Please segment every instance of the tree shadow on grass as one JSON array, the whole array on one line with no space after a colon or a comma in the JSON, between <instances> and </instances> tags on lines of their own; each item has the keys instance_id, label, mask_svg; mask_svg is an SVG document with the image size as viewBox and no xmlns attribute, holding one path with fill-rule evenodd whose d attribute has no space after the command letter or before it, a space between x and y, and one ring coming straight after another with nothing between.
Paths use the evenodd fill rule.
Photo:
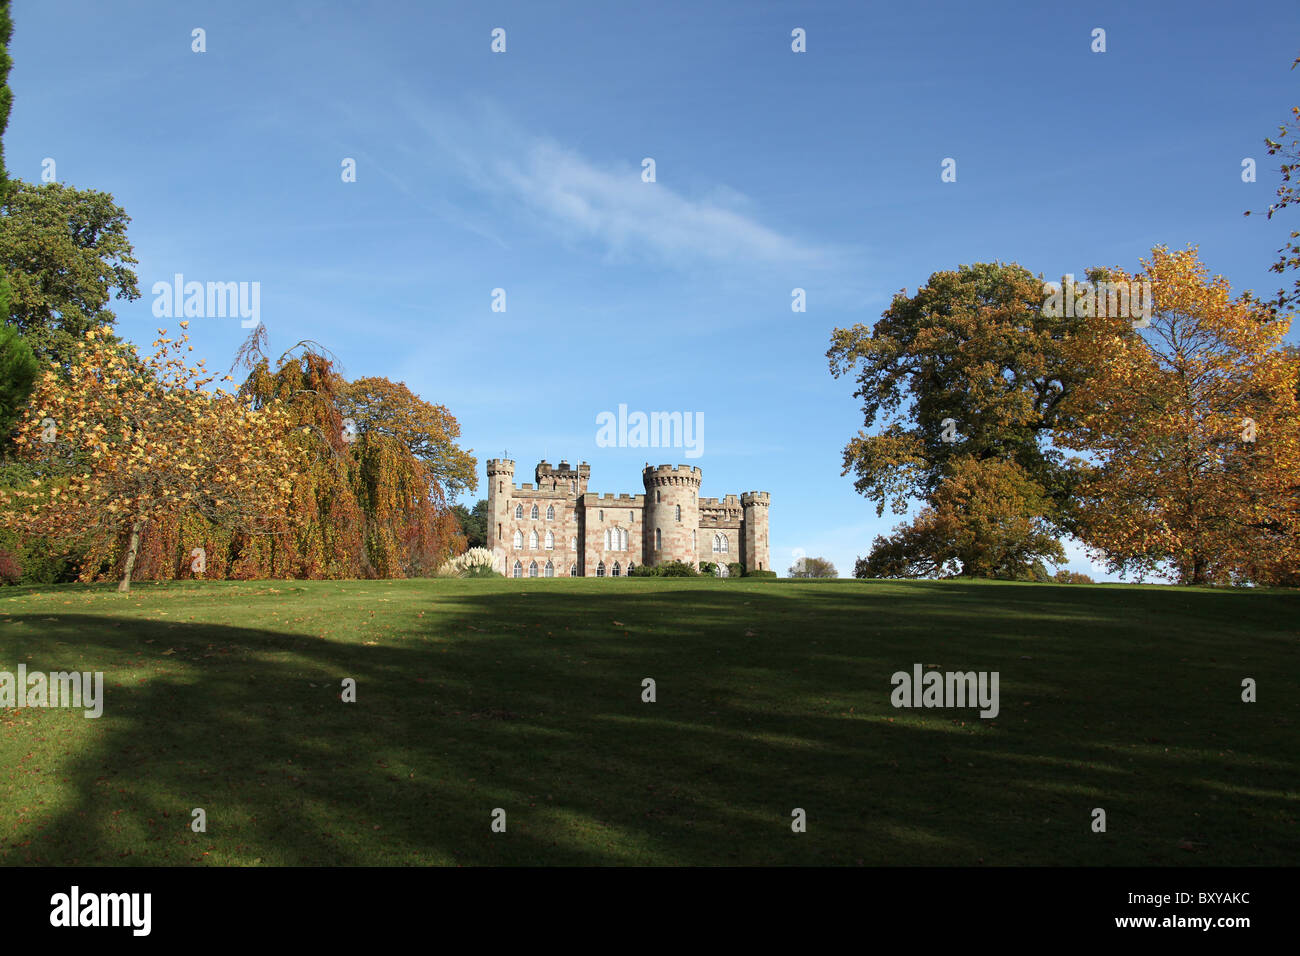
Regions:
<instances>
[{"instance_id":1,"label":"tree shadow on grass","mask_svg":"<svg viewBox=\"0 0 1300 956\"><path fill-rule=\"evenodd\" d=\"M5 863L252 864L1004 864L1281 864L1296 856L1296 804L1294 620L1287 595L1247 604L1231 593L966 586L739 588L651 585L589 593L531 582L490 583L481 588L439 593L435 615L395 612L393 631L371 644L273 630L87 614L17 615L22 632L2 631L6 658L35 670L103 669L108 686L103 718L35 708L2 713L0 748L11 757L0 802L19 809L19 822L0 848ZM891 708L890 675L915 663L951 670L999 670L1002 713L990 722L969 711ZM1268 689L1258 705L1239 702L1239 678L1256 675ZM1091 833L1091 809L1108 812L1108 832ZM357 681L357 703L339 700L343 678ZM207 833L189 830L194 807L207 811ZM490 831L493 809L506 810L507 832ZM790 829L796 807L807 811L807 833ZM657 701L643 703L643 678L655 679Z\"/></svg>"}]
</instances>

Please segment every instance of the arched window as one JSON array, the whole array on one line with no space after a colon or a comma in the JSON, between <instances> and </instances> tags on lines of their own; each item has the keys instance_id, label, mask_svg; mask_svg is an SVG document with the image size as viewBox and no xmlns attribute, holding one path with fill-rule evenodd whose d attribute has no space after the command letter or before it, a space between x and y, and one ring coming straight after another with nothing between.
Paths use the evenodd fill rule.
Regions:
<instances>
[{"instance_id":1,"label":"arched window","mask_svg":"<svg viewBox=\"0 0 1300 956\"><path fill-rule=\"evenodd\" d=\"M617 577L621 576L619 562L614 562L612 569L612 576Z\"/></svg>"},{"instance_id":2,"label":"arched window","mask_svg":"<svg viewBox=\"0 0 1300 956\"><path fill-rule=\"evenodd\" d=\"M537 520L539 517L539 507L535 504L531 507L530 518L533 520Z\"/></svg>"},{"instance_id":3,"label":"arched window","mask_svg":"<svg viewBox=\"0 0 1300 956\"><path fill-rule=\"evenodd\" d=\"M629 562L627 568L627 573L630 577L636 566L633 562Z\"/></svg>"},{"instance_id":4,"label":"arched window","mask_svg":"<svg viewBox=\"0 0 1300 956\"><path fill-rule=\"evenodd\" d=\"M537 550L539 545L539 539L537 531L535 529L530 532L529 539L529 550Z\"/></svg>"},{"instance_id":5,"label":"arched window","mask_svg":"<svg viewBox=\"0 0 1300 956\"><path fill-rule=\"evenodd\" d=\"M577 489L576 485L576 481L570 481L570 487L571 493L576 493Z\"/></svg>"},{"instance_id":6,"label":"arched window","mask_svg":"<svg viewBox=\"0 0 1300 956\"><path fill-rule=\"evenodd\" d=\"M681 519L681 506L677 504L675 511L675 515L676 521L680 523Z\"/></svg>"},{"instance_id":7,"label":"arched window","mask_svg":"<svg viewBox=\"0 0 1300 956\"><path fill-rule=\"evenodd\" d=\"M597 567L597 576L601 577L605 576L605 566L603 562L600 562Z\"/></svg>"},{"instance_id":8,"label":"arched window","mask_svg":"<svg viewBox=\"0 0 1300 956\"><path fill-rule=\"evenodd\" d=\"M518 504L515 509L515 518L519 520L523 520L523 508L521 504Z\"/></svg>"},{"instance_id":9,"label":"arched window","mask_svg":"<svg viewBox=\"0 0 1300 956\"><path fill-rule=\"evenodd\" d=\"M606 529L604 533L604 549L607 551L612 549L612 536L611 529Z\"/></svg>"},{"instance_id":10,"label":"arched window","mask_svg":"<svg viewBox=\"0 0 1300 956\"><path fill-rule=\"evenodd\" d=\"M516 549L523 549L523 536L521 531L515 530L513 538L513 547Z\"/></svg>"},{"instance_id":11,"label":"arched window","mask_svg":"<svg viewBox=\"0 0 1300 956\"><path fill-rule=\"evenodd\" d=\"M553 563L548 559L544 569L544 577L548 578L552 578L555 576Z\"/></svg>"},{"instance_id":12,"label":"arched window","mask_svg":"<svg viewBox=\"0 0 1300 956\"><path fill-rule=\"evenodd\" d=\"M517 560L514 564L513 569L513 578L522 578L522 567L521 563Z\"/></svg>"},{"instance_id":13,"label":"arched window","mask_svg":"<svg viewBox=\"0 0 1300 956\"><path fill-rule=\"evenodd\" d=\"M555 510L553 505L548 505L546 513L546 520L550 521L554 520L555 514Z\"/></svg>"},{"instance_id":14,"label":"arched window","mask_svg":"<svg viewBox=\"0 0 1300 956\"><path fill-rule=\"evenodd\" d=\"M538 575L538 566L536 562L532 561L529 567L529 578L536 578Z\"/></svg>"},{"instance_id":15,"label":"arched window","mask_svg":"<svg viewBox=\"0 0 1300 956\"><path fill-rule=\"evenodd\" d=\"M655 550L661 550L662 546L662 538L660 529L656 528L655 531Z\"/></svg>"},{"instance_id":16,"label":"arched window","mask_svg":"<svg viewBox=\"0 0 1300 956\"><path fill-rule=\"evenodd\" d=\"M545 548L548 550L554 550L555 544L554 532L547 530L545 537Z\"/></svg>"},{"instance_id":17,"label":"arched window","mask_svg":"<svg viewBox=\"0 0 1300 956\"><path fill-rule=\"evenodd\" d=\"M727 535L723 534L721 537L721 552L725 554L725 553L729 553L729 539Z\"/></svg>"},{"instance_id":18,"label":"arched window","mask_svg":"<svg viewBox=\"0 0 1300 956\"><path fill-rule=\"evenodd\" d=\"M578 576L578 569L576 564L572 564L570 570L570 576L574 577Z\"/></svg>"}]
</instances>

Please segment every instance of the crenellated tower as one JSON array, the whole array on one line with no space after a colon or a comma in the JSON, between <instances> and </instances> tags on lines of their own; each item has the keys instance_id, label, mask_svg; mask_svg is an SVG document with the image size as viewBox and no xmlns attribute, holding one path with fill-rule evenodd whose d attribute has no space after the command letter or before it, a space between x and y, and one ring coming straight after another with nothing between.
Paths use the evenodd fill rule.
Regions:
<instances>
[{"instance_id":1,"label":"crenellated tower","mask_svg":"<svg viewBox=\"0 0 1300 956\"><path fill-rule=\"evenodd\" d=\"M698 562L699 494L702 477L701 469L683 465L646 466L643 472L645 492L643 539L643 563L654 566L669 561L682 561L694 567Z\"/></svg>"},{"instance_id":2,"label":"crenellated tower","mask_svg":"<svg viewBox=\"0 0 1300 956\"><path fill-rule=\"evenodd\" d=\"M752 491L741 494L744 535L742 556L746 571L761 570L771 570L769 550L769 518L770 496L767 492Z\"/></svg>"},{"instance_id":3,"label":"crenellated tower","mask_svg":"<svg viewBox=\"0 0 1300 956\"><path fill-rule=\"evenodd\" d=\"M509 534L510 524L508 510L513 491L515 461L508 459L489 459L487 462L489 517L487 533L489 550L503 553L504 543Z\"/></svg>"}]
</instances>

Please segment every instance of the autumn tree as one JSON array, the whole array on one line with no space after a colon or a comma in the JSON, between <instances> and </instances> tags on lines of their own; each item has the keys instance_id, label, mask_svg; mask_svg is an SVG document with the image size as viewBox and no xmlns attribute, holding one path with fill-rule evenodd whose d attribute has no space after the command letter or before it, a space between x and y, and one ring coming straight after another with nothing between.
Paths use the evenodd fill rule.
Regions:
<instances>
[{"instance_id":1,"label":"autumn tree","mask_svg":"<svg viewBox=\"0 0 1300 956\"><path fill-rule=\"evenodd\" d=\"M1050 439L1062 401L1074 385L1075 361L1066 348L1068 334L1079 319L1044 315L1044 283L1016 264L984 263L934 274L912 297L900 292L871 329L862 324L834 331L828 357L833 376L855 375L866 425L843 450L844 474L854 473L856 491L877 502L877 515L888 505L902 515L913 498L927 498L936 491L955 460L965 458L1012 461L1059 502L1068 498L1069 473Z\"/></svg>"},{"instance_id":2,"label":"autumn tree","mask_svg":"<svg viewBox=\"0 0 1300 956\"><path fill-rule=\"evenodd\" d=\"M1056 442L1079 453L1076 533L1092 550L1105 556L1112 570L1171 571L1180 582L1191 584L1264 577L1300 566L1300 408L1297 404L1297 365L1281 344L1291 322L1247 293L1233 298L1226 278L1210 277L1194 249L1172 252L1158 246L1135 277L1114 269L1118 278L1150 282L1155 308L1149 327L1137 332L1127 317L1094 316L1072 341L1087 376L1067 399Z\"/></svg>"},{"instance_id":3,"label":"autumn tree","mask_svg":"<svg viewBox=\"0 0 1300 956\"><path fill-rule=\"evenodd\" d=\"M441 491L453 499L465 490L474 490L477 486L477 463L471 451L462 450L455 442L460 436L460 425L445 406L430 403L413 394L404 383L395 383L381 377L366 377L339 384L337 403L342 416L353 423L356 432L364 435L389 437L401 444L413 458L425 463Z\"/></svg>"},{"instance_id":4,"label":"autumn tree","mask_svg":"<svg viewBox=\"0 0 1300 956\"><path fill-rule=\"evenodd\" d=\"M466 539L467 548L486 548L488 536L488 503L486 499L479 499L471 510L460 504L453 505L451 509L455 516Z\"/></svg>"},{"instance_id":5,"label":"autumn tree","mask_svg":"<svg viewBox=\"0 0 1300 956\"><path fill-rule=\"evenodd\" d=\"M898 526L890 536L877 536L869 556L856 562L854 577L916 578L954 576L1038 581L1046 578L1045 562L1063 563L1066 556L1051 523L1052 504L1043 490L1016 462L966 457L955 462L927 504L911 522Z\"/></svg>"},{"instance_id":6,"label":"autumn tree","mask_svg":"<svg viewBox=\"0 0 1300 956\"><path fill-rule=\"evenodd\" d=\"M126 231L130 219L109 194L93 190L80 190L57 183L34 185L13 180L9 194L0 200L0 267L9 282L11 300L8 321L23 335L42 365L52 360L67 368L84 333L114 323L116 316L108 306L113 298L132 300L140 298L134 266L137 262Z\"/></svg>"},{"instance_id":7,"label":"autumn tree","mask_svg":"<svg viewBox=\"0 0 1300 956\"><path fill-rule=\"evenodd\" d=\"M275 402L256 409L221 389L207 390L214 377L187 360L188 337L170 338L161 329L151 357L140 360L129 345L111 340L108 329L86 331L71 354L67 376L52 366L43 374L15 443L31 459L62 454L85 465L66 477L33 481L29 488L0 492L4 523L25 533L55 536L91 528L123 542L119 591L128 591L143 531L151 524L194 512L210 523L265 533L283 512L293 473L284 418ZM92 563L82 574L91 577L97 566Z\"/></svg>"}]
</instances>

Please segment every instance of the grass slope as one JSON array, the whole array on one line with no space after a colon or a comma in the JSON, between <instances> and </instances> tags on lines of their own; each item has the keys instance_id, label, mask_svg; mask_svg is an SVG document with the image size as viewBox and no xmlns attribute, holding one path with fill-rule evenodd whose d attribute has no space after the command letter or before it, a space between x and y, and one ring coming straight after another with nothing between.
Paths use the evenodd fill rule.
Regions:
<instances>
[{"instance_id":1,"label":"grass slope","mask_svg":"<svg viewBox=\"0 0 1300 956\"><path fill-rule=\"evenodd\" d=\"M144 584L121 597L110 586L10 589L0 594L0 671L104 670L105 715L36 708L0 711L0 862L7 864L1291 864L1300 854L1297 820L1298 594L1175 589L938 582L817 582L626 579ZM890 707L890 675L917 662L947 669L1000 671L1001 715L982 721L973 710L898 710ZM1241 678L1258 679L1259 703L1240 702ZM1108 832L1091 833L1091 808L1107 810ZM357 680L357 703L339 701L342 678ZM208 832L190 832L193 807L206 809ZM657 680L657 703L641 702L642 678ZM807 833L790 831L794 807L807 810ZM506 809L508 832L491 833L491 812Z\"/></svg>"}]
</instances>

